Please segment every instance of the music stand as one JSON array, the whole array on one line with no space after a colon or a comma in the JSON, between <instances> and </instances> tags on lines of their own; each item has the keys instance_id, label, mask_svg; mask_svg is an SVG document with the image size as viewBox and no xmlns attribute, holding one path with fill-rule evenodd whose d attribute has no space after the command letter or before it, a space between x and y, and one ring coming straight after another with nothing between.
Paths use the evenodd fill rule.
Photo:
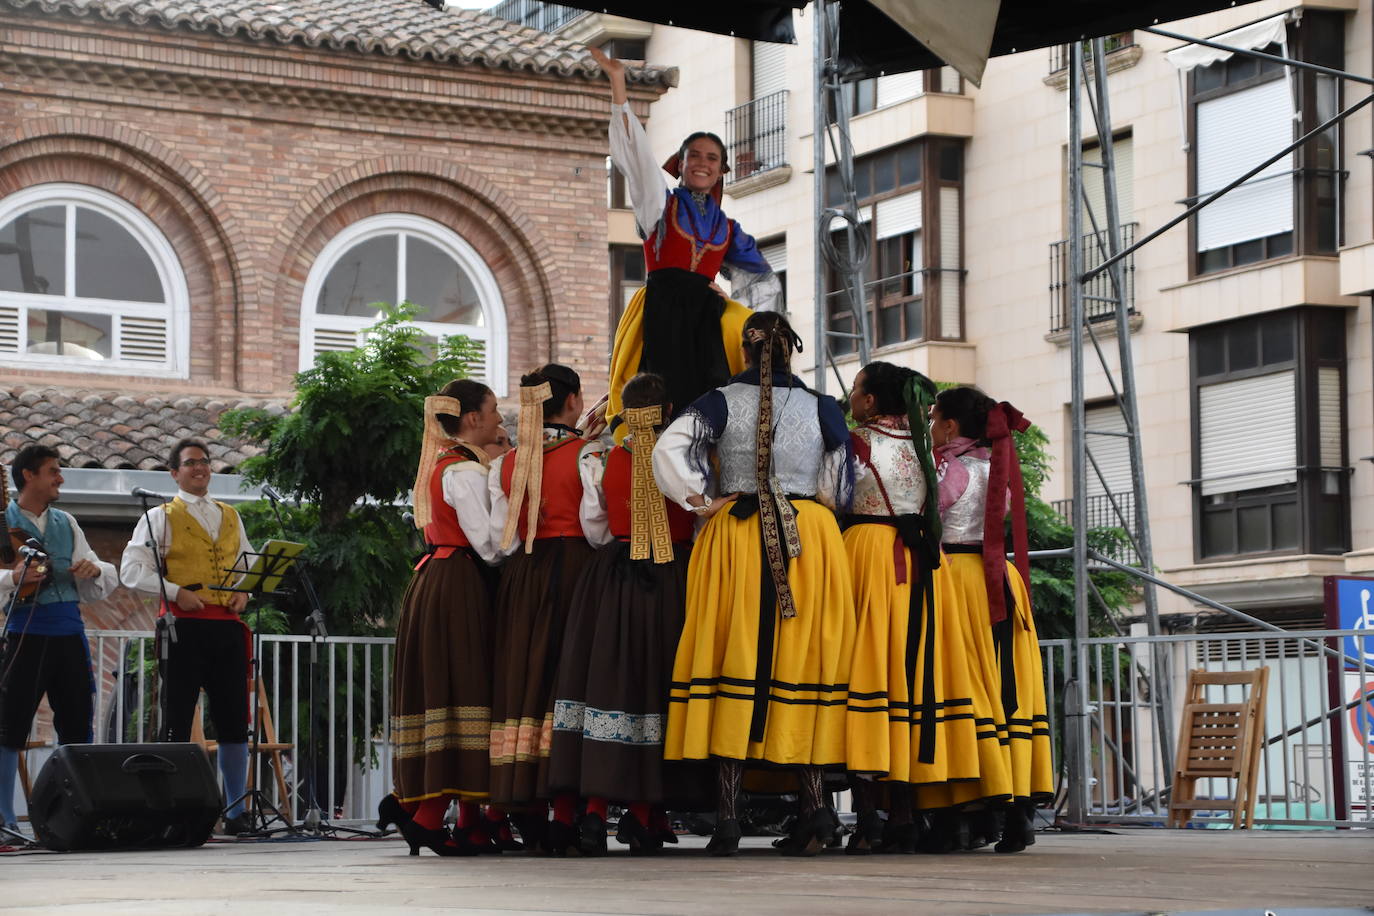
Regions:
<instances>
[{"instance_id":1,"label":"music stand","mask_svg":"<svg viewBox=\"0 0 1374 916\"><path fill-rule=\"evenodd\" d=\"M260 551L243 551L230 568L223 570L224 578L215 588L222 591L240 592L252 597L279 594L283 578L294 566L296 559L306 547L301 543L272 539L264 543ZM264 837L283 832L295 834L300 829L288 821L279 808L268 801L260 788L258 774L254 774L252 789L227 802L224 812L242 800L252 828L242 836ZM259 751L261 740L262 718L256 707L261 649L260 619L261 605L254 609L254 626L251 631L253 650L251 669L250 707L254 725L250 736L249 767L261 766ZM273 828L273 822L280 822L282 826ZM237 575L233 585L228 581Z\"/></svg>"}]
</instances>

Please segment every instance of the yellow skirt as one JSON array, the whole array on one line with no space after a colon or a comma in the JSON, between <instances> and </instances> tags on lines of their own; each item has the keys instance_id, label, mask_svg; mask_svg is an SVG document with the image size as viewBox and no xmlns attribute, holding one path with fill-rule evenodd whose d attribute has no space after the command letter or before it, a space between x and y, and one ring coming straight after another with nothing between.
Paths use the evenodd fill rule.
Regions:
<instances>
[{"instance_id":1,"label":"yellow skirt","mask_svg":"<svg viewBox=\"0 0 1374 916\"><path fill-rule=\"evenodd\" d=\"M666 760L719 758L758 760L781 765L840 765L845 761L846 709L855 624L852 588L841 535L831 511L812 500L795 502L802 553L789 562L789 578L797 606L797 617L783 620L775 607L771 673L766 683L766 718L761 740L750 740L757 685L761 578L768 573L761 558L759 515L740 520L721 510L705 526L694 547L688 575L686 621L674 660L665 748Z\"/></svg>"},{"instance_id":2,"label":"yellow skirt","mask_svg":"<svg viewBox=\"0 0 1374 916\"><path fill-rule=\"evenodd\" d=\"M606 414L607 422L620 414L623 406L621 396L624 384L638 372L643 348L643 308L647 287L641 287L632 297L620 319L614 337L609 385L609 401ZM720 324L724 350L731 374L737 374L745 370L741 345L743 325L753 311L734 300L727 300ZM617 443L622 441L629 430L622 424L616 428L614 435ZM680 411L689 405L674 405L675 410Z\"/></svg>"},{"instance_id":3,"label":"yellow skirt","mask_svg":"<svg viewBox=\"0 0 1374 916\"><path fill-rule=\"evenodd\" d=\"M889 780L925 784L978 778L979 772L972 681L962 629L953 618L960 612L951 602L952 590L944 566L934 571L934 614L923 608L923 626L934 626L934 652L931 660L922 652L917 657L914 684L908 684L906 658L912 582L917 572L911 551L904 548L909 582L897 584L893 561L898 532L891 525L858 523L843 534L855 592L857 631L852 666L847 724L847 766L855 772L881 774ZM922 687L927 664L933 664L935 717L934 758L929 764L920 762Z\"/></svg>"}]
</instances>

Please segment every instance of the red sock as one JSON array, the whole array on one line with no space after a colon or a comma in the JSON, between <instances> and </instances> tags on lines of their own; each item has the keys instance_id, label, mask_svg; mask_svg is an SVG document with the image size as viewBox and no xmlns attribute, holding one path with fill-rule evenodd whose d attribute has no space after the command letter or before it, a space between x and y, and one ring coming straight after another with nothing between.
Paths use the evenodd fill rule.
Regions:
<instances>
[{"instance_id":1,"label":"red sock","mask_svg":"<svg viewBox=\"0 0 1374 916\"><path fill-rule=\"evenodd\" d=\"M506 816L504 811L500 806L490 805L485 808L485 816L488 821L497 822L505 822Z\"/></svg>"},{"instance_id":2,"label":"red sock","mask_svg":"<svg viewBox=\"0 0 1374 916\"><path fill-rule=\"evenodd\" d=\"M435 798L427 799L421 802L413 817L414 822L422 828L433 831L441 829L443 825L443 820L451 801L447 795Z\"/></svg>"},{"instance_id":3,"label":"red sock","mask_svg":"<svg viewBox=\"0 0 1374 916\"><path fill-rule=\"evenodd\" d=\"M460 829L467 830L477 827L481 822L480 804L474 802L460 801L458 807L457 825Z\"/></svg>"},{"instance_id":4,"label":"red sock","mask_svg":"<svg viewBox=\"0 0 1374 916\"><path fill-rule=\"evenodd\" d=\"M646 828L651 827L652 819L649 803L634 803L630 805L630 812L640 824Z\"/></svg>"},{"instance_id":5,"label":"red sock","mask_svg":"<svg viewBox=\"0 0 1374 916\"><path fill-rule=\"evenodd\" d=\"M586 809L588 814L596 814L600 816L604 822L607 816L608 799L602 797L594 796L588 798Z\"/></svg>"},{"instance_id":6,"label":"red sock","mask_svg":"<svg viewBox=\"0 0 1374 916\"><path fill-rule=\"evenodd\" d=\"M576 806L576 796L570 793L561 793L554 798L553 805L553 819L568 826L574 825Z\"/></svg>"},{"instance_id":7,"label":"red sock","mask_svg":"<svg viewBox=\"0 0 1374 916\"><path fill-rule=\"evenodd\" d=\"M403 801L399 803L403 810L413 818L421 803L417 801L411 801L409 802Z\"/></svg>"}]
</instances>

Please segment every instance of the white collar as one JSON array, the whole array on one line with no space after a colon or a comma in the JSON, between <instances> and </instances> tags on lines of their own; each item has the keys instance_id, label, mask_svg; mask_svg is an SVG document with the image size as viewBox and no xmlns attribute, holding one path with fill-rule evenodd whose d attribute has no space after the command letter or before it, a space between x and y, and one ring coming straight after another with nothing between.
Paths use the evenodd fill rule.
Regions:
<instances>
[{"instance_id":1,"label":"white collar","mask_svg":"<svg viewBox=\"0 0 1374 916\"><path fill-rule=\"evenodd\" d=\"M202 496L193 495L183 490L179 489L177 495L183 502L189 505L193 505L202 503L207 504L213 504L213 500L208 495Z\"/></svg>"}]
</instances>

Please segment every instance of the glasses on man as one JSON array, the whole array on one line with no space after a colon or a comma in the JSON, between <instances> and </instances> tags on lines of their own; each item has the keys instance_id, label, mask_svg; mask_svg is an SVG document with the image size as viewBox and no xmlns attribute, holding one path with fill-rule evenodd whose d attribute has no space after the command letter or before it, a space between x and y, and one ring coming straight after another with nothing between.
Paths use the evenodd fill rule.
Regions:
<instances>
[{"instance_id":1,"label":"glasses on man","mask_svg":"<svg viewBox=\"0 0 1374 916\"><path fill-rule=\"evenodd\" d=\"M201 467L210 468L210 458L193 458L191 459L185 459L181 461L181 465L185 467Z\"/></svg>"}]
</instances>

